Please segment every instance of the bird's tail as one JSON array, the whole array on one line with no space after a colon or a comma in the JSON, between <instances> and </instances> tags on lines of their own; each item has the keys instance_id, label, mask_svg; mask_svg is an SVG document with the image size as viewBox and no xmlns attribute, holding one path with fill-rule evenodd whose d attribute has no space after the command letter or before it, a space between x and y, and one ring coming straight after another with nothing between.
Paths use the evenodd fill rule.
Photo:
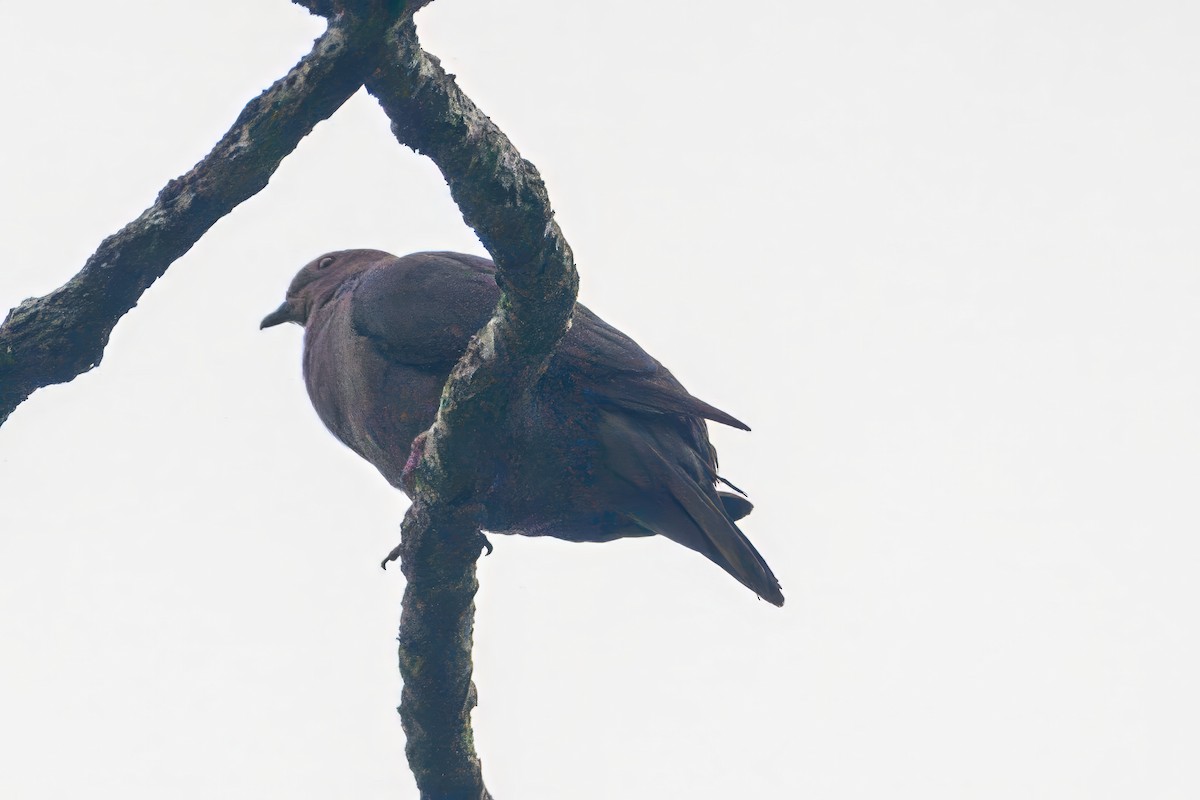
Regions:
<instances>
[{"instance_id":1,"label":"bird's tail","mask_svg":"<svg viewBox=\"0 0 1200 800\"><path fill-rule=\"evenodd\" d=\"M650 424L631 415L601 412L597 421L597 436L604 446L605 468L633 491L612 499L639 526L701 553L768 602L781 607L784 601L778 580L760 554L733 521L747 515L753 506L746 499L727 493L718 493L713 486L715 458L705 457L700 446L709 446L701 428L695 443L680 438L675 428L659 424Z\"/></svg>"},{"instance_id":2,"label":"bird's tail","mask_svg":"<svg viewBox=\"0 0 1200 800\"><path fill-rule=\"evenodd\" d=\"M675 503L660 504L634 515L639 524L704 555L762 598L776 606L783 606L784 600L779 582L764 559L737 526L723 505L724 498L711 491L707 492L680 468L664 460L663 466L668 489Z\"/></svg>"}]
</instances>

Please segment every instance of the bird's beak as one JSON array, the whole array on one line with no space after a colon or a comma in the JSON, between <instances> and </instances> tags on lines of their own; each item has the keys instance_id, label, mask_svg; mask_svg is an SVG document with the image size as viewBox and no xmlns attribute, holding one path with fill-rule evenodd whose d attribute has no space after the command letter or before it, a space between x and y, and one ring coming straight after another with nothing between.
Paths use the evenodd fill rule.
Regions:
<instances>
[{"instance_id":1,"label":"bird's beak","mask_svg":"<svg viewBox=\"0 0 1200 800\"><path fill-rule=\"evenodd\" d=\"M298 313L298 309L294 307L290 300L285 300L276 310L266 316L262 321L260 325L260 330L287 322L291 322L302 323L302 319Z\"/></svg>"}]
</instances>

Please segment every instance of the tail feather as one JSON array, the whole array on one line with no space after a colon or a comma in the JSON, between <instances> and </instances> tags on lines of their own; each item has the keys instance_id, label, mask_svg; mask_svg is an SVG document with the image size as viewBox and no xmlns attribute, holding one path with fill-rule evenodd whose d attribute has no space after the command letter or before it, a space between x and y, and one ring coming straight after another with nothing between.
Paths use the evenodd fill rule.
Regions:
<instances>
[{"instance_id":1,"label":"tail feather","mask_svg":"<svg viewBox=\"0 0 1200 800\"><path fill-rule=\"evenodd\" d=\"M733 521L748 513L753 506L744 498L714 490L715 464L706 460L695 444L681 439L675 427L654 425L625 414L607 413L599 417L598 434L604 447L606 468L624 481L631 491L612 499L613 505L622 509L640 527L666 537L707 557L760 597L777 606L783 606L784 599L778 581L765 561Z\"/></svg>"},{"instance_id":2,"label":"tail feather","mask_svg":"<svg viewBox=\"0 0 1200 800\"><path fill-rule=\"evenodd\" d=\"M674 465L664 464L669 491L675 503L662 503L633 515L638 523L655 532L704 555L760 597L777 606L783 606L784 600L779 582L763 558L720 505L711 498L693 481Z\"/></svg>"},{"instance_id":3,"label":"tail feather","mask_svg":"<svg viewBox=\"0 0 1200 800\"><path fill-rule=\"evenodd\" d=\"M736 521L748 516L753 509L753 505L746 497L739 495L726 492L718 491L717 494L723 510L730 519Z\"/></svg>"}]
</instances>

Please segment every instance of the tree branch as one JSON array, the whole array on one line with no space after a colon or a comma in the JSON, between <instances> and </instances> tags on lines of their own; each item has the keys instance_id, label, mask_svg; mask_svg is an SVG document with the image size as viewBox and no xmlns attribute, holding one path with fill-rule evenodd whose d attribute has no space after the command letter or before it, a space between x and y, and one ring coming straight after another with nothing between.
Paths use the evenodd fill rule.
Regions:
<instances>
[{"instance_id":1,"label":"tree branch","mask_svg":"<svg viewBox=\"0 0 1200 800\"><path fill-rule=\"evenodd\" d=\"M475 230L497 265L502 295L494 315L476 337L449 376L434 425L415 442L408 489L414 503L403 524L399 554L408 581L404 595L400 639L400 663L404 684L400 713L407 740L406 752L423 798L489 798L473 743L469 715L476 701L471 669L475 570L486 512L473 501L478 495L478 464L497 443L485 435L506 412L512 399L529 390L541 372L550 352L568 328L579 283L571 251L555 220L541 176L420 45L410 21L389 31L388 56L365 84L389 116L398 141L431 157L443 174L467 224Z\"/></svg>"},{"instance_id":2,"label":"tree branch","mask_svg":"<svg viewBox=\"0 0 1200 800\"><path fill-rule=\"evenodd\" d=\"M264 187L281 161L317 123L331 115L365 81L388 114L399 142L430 156L440 168L465 219L495 259L502 295L493 318L473 341L447 381L436 423L415 444L409 491L415 502L404 520L400 555L407 580L400 632L400 658L404 687L400 712L408 740L406 751L423 798L430 800L489 800L469 724L476 693L471 682L475 570L486 512L478 503L477 459L498 445L485 435L540 375L550 352L568 328L578 284L571 251L554 219L547 192L536 170L419 45L410 16L431 0L294 0L312 12L330 18L329 29L289 74L247 105L227 134L194 169L167 184L151 207L118 233L106 239L75 277L45 297L26 300L12 310L0 328L0 423L37 388L70 380L99 364L113 327L157 278L221 217Z\"/></svg>"},{"instance_id":3,"label":"tree branch","mask_svg":"<svg viewBox=\"0 0 1200 800\"><path fill-rule=\"evenodd\" d=\"M426 440L422 472L437 483L444 500L465 500L470 479L455 481L451 474L471 477L478 447L458 447L444 428L482 425L502 414L509 400L536 380L550 351L567 330L579 282L571 251L555 219L547 191L536 168L522 157L504 133L468 98L434 58L421 48L411 22L405 22L389 32L388 59L365 83L392 120L392 130L400 142L430 157L440 169L467 224L474 229L498 266L497 280L503 292L495 314L451 373L436 422ZM447 497L445 491L457 483L457 490Z\"/></svg>"},{"instance_id":4,"label":"tree branch","mask_svg":"<svg viewBox=\"0 0 1200 800\"><path fill-rule=\"evenodd\" d=\"M317 123L327 118L357 90L378 57L383 31L398 18L390 3L372 0L335 18L313 48L288 74L246 105L236 121L208 155L187 173L167 183L151 207L119 232L105 239L76 276L47 296L25 300L10 311L0 329L0 425L37 388L68 381L98 365L116 322L137 303L141 295L221 217L263 188L282 160Z\"/></svg>"}]
</instances>

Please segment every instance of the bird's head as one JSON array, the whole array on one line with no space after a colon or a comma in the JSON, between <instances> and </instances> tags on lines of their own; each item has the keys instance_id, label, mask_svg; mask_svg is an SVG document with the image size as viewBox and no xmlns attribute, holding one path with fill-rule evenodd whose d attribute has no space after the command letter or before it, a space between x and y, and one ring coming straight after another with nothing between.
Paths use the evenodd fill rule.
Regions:
<instances>
[{"instance_id":1,"label":"bird's head","mask_svg":"<svg viewBox=\"0 0 1200 800\"><path fill-rule=\"evenodd\" d=\"M382 262L395 259L393 255L380 250L358 249L329 252L307 263L296 275L288 288L284 302L274 311L262 320L260 330L290 321L305 326L312 313L330 300L344 283Z\"/></svg>"}]
</instances>

